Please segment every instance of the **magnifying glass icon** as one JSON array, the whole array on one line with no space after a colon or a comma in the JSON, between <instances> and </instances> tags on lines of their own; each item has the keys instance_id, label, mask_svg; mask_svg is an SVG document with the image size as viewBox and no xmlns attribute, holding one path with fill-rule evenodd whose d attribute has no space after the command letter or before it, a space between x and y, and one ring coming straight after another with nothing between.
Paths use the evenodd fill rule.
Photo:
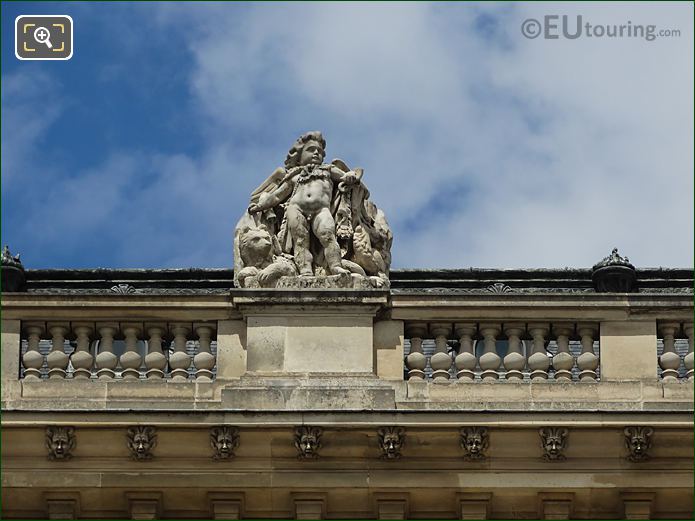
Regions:
<instances>
[{"instance_id":1,"label":"magnifying glass icon","mask_svg":"<svg viewBox=\"0 0 695 521\"><path fill-rule=\"evenodd\" d=\"M38 43L42 43L46 45L50 50L53 47L50 41L50 34L49 30L42 26L35 28L34 34L34 38Z\"/></svg>"}]
</instances>

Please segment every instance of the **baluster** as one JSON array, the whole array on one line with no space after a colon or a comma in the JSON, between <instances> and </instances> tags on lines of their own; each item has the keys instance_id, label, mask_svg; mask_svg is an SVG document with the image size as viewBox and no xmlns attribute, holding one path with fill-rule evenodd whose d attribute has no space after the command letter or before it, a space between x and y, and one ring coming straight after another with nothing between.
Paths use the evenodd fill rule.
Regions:
<instances>
[{"instance_id":1,"label":"baluster","mask_svg":"<svg viewBox=\"0 0 695 521\"><path fill-rule=\"evenodd\" d=\"M45 324L42 322L30 322L25 325L25 330L27 335L28 347L22 358L22 363L24 367L24 375L26 379L41 379L41 369L44 363L44 355L39 352L39 343L41 338L45 333Z\"/></svg>"},{"instance_id":2,"label":"baluster","mask_svg":"<svg viewBox=\"0 0 695 521\"><path fill-rule=\"evenodd\" d=\"M459 352L455 359L455 363L457 370L456 378L472 381L475 376L475 370L477 363L477 359L475 355L472 338L476 331L476 323L457 323L454 325L456 334L460 340L460 347Z\"/></svg>"},{"instance_id":3,"label":"baluster","mask_svg":"<svg viewBox=\"0 0 695 521\"><path fill-rule=\"evenodd\" d=\"M48 323L48 329L52 337L52 347L46 358L47 364L49 369L48 373L49 379L58 378L65 378L69 360L69 358L65 351L64 345L65 337L69 330L69 325L66 323Z\"/></svg>"},{"instance_id":4,"label":"baluster","mask_svg":"<svg viewBox=\"0 0 695 521\"><path fill-rule=\"evenodd\" d=\"M532 352L528 359L528 364L531 371L530 376L533 379L548 379L548 371L551 361L545 347L545 339L548 334L549 329L547 324L543 323L530 323L528 326L529 332L533 339Z\"/></svg>"},{"instance_id":5,"label":"baluster","mask_svg":"<svg viewBox=\"0 0 695 521\"><path fill-rule=\"evenodd\" d=\"M196 369L195 378L204 381L212 381L213 374L212 370L215 364L215 357L210 351L211 337L214 330L214 326L209 324L194 324L195 330L199 338L199 347L198 352L194 357L193 362Z\"/></svg>"},{"instance_id":6,"label":"baluster","mask_svg":"<svg viewBox=\"0 0 695 521\"><path fill-rule=\"evenodd\" d=\"M430 328L431 333L435 338L435 351L431 358L430 363L433 370L433 379L441 381L449 379L450 375L449 371L452 364L452 359L450 355L447 351L448 346L447 341L451 331L452 327L450 323L431 323Z\"/></svg>"},{"instance_id":7,"label":"baluster","mask_svg":"<svg viewBox=\"0 0 695 521\"><path fill-rule=\"evenodd\" d=\"M558 349L552 360L552 365L555 371L554 379L559 380L572 380L572 368L574 364L574 359L569 350L569 337L574 333L574 324L570 323L557 323L553 325L553 330L556 336Z\"/></svg>"},{"instance_id":8,"label":"baluster","mask_svg":"<svg viewBox=\"0 0 695 521\"><path fill-rule=\"evenodd\" d=\"M681 361L680 357L675 350L675 336L679 329L679 324L674 322L659 323L659 329L663 337L663 352L659 359L659 364L662 369L662 379L665 381L677 381L678 377L678 370Z\"/></svg>"},{"instance_id":9,"label":"baluster","mask_svg":"<svg viewBox=\"0 0 695 521\"><path fill-rule=\"evenodd\" d=\"M598 331L598 325L594 323L581 323L577 325L577 332L581 339L582 349L581 353L577 359L577 365L580 370L579 377L581 381L591 382L597 380L597 374L596 370L599 365L599 357L593 351L594 338Z\"/></svg>"},{"instance_id":10,"label":"baluster","mask_svg":"<svg viewBox=\"0 0 695 521\"><path fill-rule=\"evenodd\" d=\"M499 375L497 371L501 363L501 359L496 350L496 339L500 332L500 328L498 324L480 324L480 330L484 343L484 350L479 359L479 364L482 371L481 376L483 380L491 379L498 379Z\"/></svg>"},{"instance_id":11,"label":"baluster","mask_svg":"<svg viewBox=\"0 0 695 521\"><path fill-rule=\"evenodd\" d=\"M187 338L190 332L190 327L186 324L178 324L170 324L171 333L174 335L174 351L169 358L169 364L171 371L172 380L177 381L186 381L189 375L188 370L191 364L190 358L186 351Z\"/></svg>"},{"instance_id":12,"label":"baluster","mask_svg":"<svg viewBox=\"0 0 695 521\"><path fill-rule=\"evenodd\" d=\"M76 349L69 358L74 369L73 377L79 379L88 379L91 377L94 358L90 351L90 341L94 328L91 323L84 323L80 322L71 324L77 340L76 345Z\"/></svg>"},{"instance_id":13,"label":"baluster","mask_svg":"<svg viewBox=\"0 0 695 521\"><path fill-rule=\"evenodd\" d=\"M522 354L520 337L525 331L525 324L521 323L504 323L504 330L505 334L508 338L508 352L503 360L506 373L506 379L511 380L518 380L523 379L523 372L526 362L525 356Z\"/></svg>"},{"instance_id":14,"label":"baluster","mask_svg":"<svg viewBox=\"0 0 695 521\"><path fill-rule=\"evenodd\" d=\"M424 370L426 366L427 360L422 350L422 340L427 332L427 323L416 322L418 323L408 323L406 326L406 333L410 338L410 352L406 358L406 365L409 369L408 374L408 379L415 378L425 379L425 374Z\"/></svg>"},{"instance_id":15,"label":"baluster","mask_svg":"<svg viewBox=\"0 0 695 521\"><path fill-rule=\"evenodd\" d=\"M162 337L166 329L166 324L150 324L146 326L149 337L148 346L148 353L145 357L145 363L147 370L146 375L148 379L160 379L164 377L167 362L166 357L163 353L162 348Z\"/></svg>"},{"instance_id":16,"label":"baluster","mask_svg":"<svg viewBox=\"0 0 695 521\"><path fill-rule=\"evenodd\" d=\"M142 357L137 350L138 337L142 331L141 325L137 323L122 323L121 329L125 337L125 342L126 346L125 350L120 357L120 364L123 370L121 375L126 379L138 379L140 375L139 369L142 363Z\"/></svg>"},{"instance_id":17,"label":"baluster","mask_svg":"<svg viewBox=\"0 0 695 521\"><path fill-rule=\"evenodd\" d=\"M114 323L98 323L97 327L101 338L99 342L98 353L95 360L95 364L97 368L97 376L101 379L115 378L115 370L118 364L118 358L113 352L113 344L114 336L118 331L118 324Z\"/></svg>"},{"instance_id":18,"label":"baluster","mask_svg":"<svg viewBox=\"0 0 695 521\"><path fill-rule=\"evenodd\" d=\"M692 380L694 375L694 365L693 342L693 323L684 323L684 331L688 338L689 345L687 354L684 358L684 363L687 371L685 376L690 380Z\"/></svg>"}]
</instances>

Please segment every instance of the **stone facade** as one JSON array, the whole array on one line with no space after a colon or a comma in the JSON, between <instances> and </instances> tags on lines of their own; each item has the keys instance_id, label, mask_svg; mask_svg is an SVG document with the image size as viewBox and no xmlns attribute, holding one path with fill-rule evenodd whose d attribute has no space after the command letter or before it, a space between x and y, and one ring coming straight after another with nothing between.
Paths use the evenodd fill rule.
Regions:
<instances>
[{"instance_id":1,"label":"stone facade","mask_svg":"<svg viewBox=\"0 0 695 521\"><path fill-rule=\"evenodd\" d=\"M637 270L629 292L608 292L592 278L592 270L391 270L389 288L234 288L233 270L25 270L24 291L2 294L2 408L3 518L297 518L448 519L693 518L693 501L693 321L692 270Z\"/></svg>"}]
</instances>

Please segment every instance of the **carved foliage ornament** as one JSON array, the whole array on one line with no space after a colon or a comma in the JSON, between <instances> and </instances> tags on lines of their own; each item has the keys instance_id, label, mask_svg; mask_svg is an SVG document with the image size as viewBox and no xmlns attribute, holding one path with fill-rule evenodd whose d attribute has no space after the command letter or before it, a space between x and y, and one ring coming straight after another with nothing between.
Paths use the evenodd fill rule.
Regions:
<instances>
[{"instance_id":1,"label":"carved foliage ornament","mask_svg":"<svg viewBox=\"0 0 695 521\"><path fill-rule=\"evenodd\" d=\"M66 460L72 458L72 452L76 445L75 427L54 426L46 428L46 446L48 450L48 458L51 460Z\"/></svg>"},{"instance_id":2,"label":"carved foliage ornament","mask_svg":"<svg viewBox=\"0 0 695 521\"><path fill-rule=\"evenodd\" d=\"M119 294L131 294L136 293L136 292L135 288L131 285L127 284L119 284L111 287L110 290L111 292Z\"/></svg>"},{"instance_id":3,"label":"carved foliage ornament","mask_svg":"<svg viewBox=\"0 0 695 521\"><path fill-rule=\"evenodd\" d=\"M131 457L136 460L141 461L150 460L153 456L152 452L156 446L157 442L156 427L147 426L128 427L127 434L127 445L131 452Z\"/></svg>"},{"instance_id":4,"label":"carved foliage ornament","mask_svg":"<svg viewBox=\"0 0 695 521\"><path fill-rule=\"evenodd\" d=\"M627 459L633 462L640 462L650 459L648 452L651 447L652 441L651 439L654 432L653 427L638 426L624 428L625 444L629 452Z\"/></svg>"},{"instance_id":5,"label":"carved foliage ornament","mask_svg":"<svg viewBox=\"0 0 695 521\"><path fill-rule=\"evenodd\" d=\"M383 427L377 430L379 446L382 453L380 457L383 459L395 460L401 458L401 451L405 442L405 429L401 427L395 427Z\"/></svg>"},{"instance_id":6,"label":"carved foliage ornament","mask_svg":"<svg viewBox=\"0 0 695 521\"><path fill-rule=\"evenodd\" d=\"M569 432L567 428L559 427L547 427L539 429L539 433L541 438L541 446L544 452L543 458L548 461L561 461L567 459L563 452L567 445L568 433Z\"/></svg>"},{"instance_id":7,"label":"carved foliage ornament","mask_svg":"<svg viewBox=\"0 0 695 521\"><path fill-rule=\"evenodd\" d=\"M229 459L235 457L234 450L238 447L240 442L239 437L239 429L235 427L223 426L210 428L210 442L214 453L213 455L213 459L218 460Z\"/></svg>"},{"instance_id":8,"label":"carved foliage ornament","mask_svg":"<svg viewBox=\"0 0 695 521\"><path fill-rule=\"evenodd\" d=\"M486 459L485 451L488 449L489 445L488 429L484 427L465 427L460 430L460 444L465 453L464 456L464 460L469 461L480 461Z\"/></svg>"},{"instance_id":9,"label":"carved foliage ornament","mask_svg":"<svg viewBox=\"0 0 695 521\"><path fill-rule=\"evenodd\" d=\"M322 428L318 427L303 426L295 429L294 438L294 445L298 452L298 459L315 459L319 457L318 451L321 447Z\"/></svg>"}]
</instances>

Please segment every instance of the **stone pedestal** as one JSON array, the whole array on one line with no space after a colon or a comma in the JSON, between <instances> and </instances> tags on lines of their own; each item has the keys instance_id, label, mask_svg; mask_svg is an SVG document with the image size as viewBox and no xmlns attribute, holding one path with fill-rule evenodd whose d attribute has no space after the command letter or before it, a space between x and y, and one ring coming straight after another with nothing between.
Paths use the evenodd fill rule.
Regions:
<instances>
[{"instance_id":1,"label":"stone pedestal","mask_svg":"<svg viewBox=\"0 0 695 521\"><path fill-rule=\"evenodd\" d=\"M376 374L374 350L374 319L381 307L387 303L387 293L378 291L332 290L296 291L274 290L238 290L233 292L233 302L242 315L246 323L247 376L261 376L265 377L299 375L354 376L366 376Z\"/></svg>"}]
</instances>

